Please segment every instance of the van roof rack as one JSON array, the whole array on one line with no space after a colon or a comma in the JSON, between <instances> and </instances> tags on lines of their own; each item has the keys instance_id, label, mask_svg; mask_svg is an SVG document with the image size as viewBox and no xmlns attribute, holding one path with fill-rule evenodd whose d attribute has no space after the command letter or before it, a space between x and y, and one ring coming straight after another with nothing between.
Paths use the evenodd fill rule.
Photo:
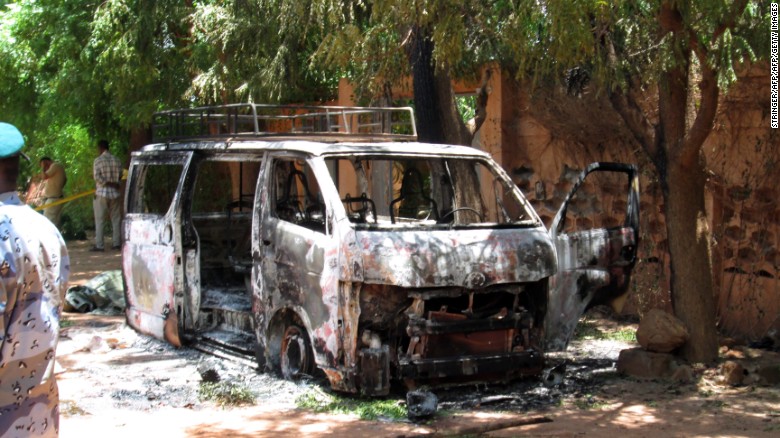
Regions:
<instances>
[{"instance_id":1,"label":"van roof rack","mask_svg":"<svg viewBox=\"0 0 780 438\"><path fill-rule=\"evenodd\" d=\"M416 141L417 134L412 107L358 107L279 105L242 103L170 110L154 113L151 131L155 142L165 142L189 139L257 137L330 137L341 140L367 139Z\"/></svg>"}]
</instances>

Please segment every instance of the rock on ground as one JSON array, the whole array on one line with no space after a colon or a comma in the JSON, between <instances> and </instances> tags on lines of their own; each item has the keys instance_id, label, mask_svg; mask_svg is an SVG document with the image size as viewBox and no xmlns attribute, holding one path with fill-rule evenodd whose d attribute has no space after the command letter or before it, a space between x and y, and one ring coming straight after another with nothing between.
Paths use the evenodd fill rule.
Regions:
<instances>
[{"instance_id":1,"label":"rock on ground","mask_svg":"<svg viewBox=\"0 0 780 438\"><path fill-rule=\"evenodd\" d=\"M685 344L689 337L688 331L684 325L679 319L665 311L658 309L652 309L643 317L639 324L636 334L638 343L645 349L652 352L663 353L669 353Z\"/></svg>"}]
</instances>

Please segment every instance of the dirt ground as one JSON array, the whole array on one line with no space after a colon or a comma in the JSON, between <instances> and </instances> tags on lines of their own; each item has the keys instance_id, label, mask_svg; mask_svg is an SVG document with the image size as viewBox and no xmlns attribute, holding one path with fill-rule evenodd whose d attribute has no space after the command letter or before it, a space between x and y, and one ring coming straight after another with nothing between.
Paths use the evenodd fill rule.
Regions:
<instances>
[{"instance_id":1,"label":"dirt ground","mask_svg":"<svg viewBox=\"0 0 780 438\"><path fill-rule=\"evenodd\" d=\"M348 414L317 413L296 408L295 399L317 383L283 381L234 362L224 361L187 348L176 349L132 331L121 316L100 316L65 313L56 370L60 391L60 434L63 438L100 436L121 437L165 436L170 437L313 436L366 436L383 437L428 435L473 436L598 437L612 435L646 437L668 436L771 437L780 436L780 386L726 386L719 383L717 369L696 368L695 383L682 384L660 381L642 381L616 375L613 363L620 349L631 345L598 341L572 345L571 361L563 384L550 388L533 381L509 385L477 386L437 392L440 410L433 419L421 424L395 421L362 421ZM222 379L242 382L254 392L256 404L248 407L221 407L197 397L201 376L198 367L216 369ZM73 284L82 284L102 271L121 268L119 252L89 253L90 241L69 242ZM498 430L480 436L477 428L544 416L552 422ZM755 355L763 360L780 360L775 352L734 349L726 355ZM607 327L611 321L598 321Z\"/></svg>"}]
</instances>

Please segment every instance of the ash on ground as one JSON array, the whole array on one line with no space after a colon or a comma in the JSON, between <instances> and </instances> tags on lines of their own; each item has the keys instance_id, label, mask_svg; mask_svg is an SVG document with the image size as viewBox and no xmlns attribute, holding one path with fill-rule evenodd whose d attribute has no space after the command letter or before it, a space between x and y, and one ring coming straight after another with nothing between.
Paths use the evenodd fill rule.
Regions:
<instances>
[{"instance_id":1,"label":"ash on ground","mask_svg":"<svg viewBox=\"0 0 780 438\"><path fill-rule=\"evenodd\" d=\"M213 408L215 403L202 397L199 390L204 379L202 372L207 369L218 380L250 392L255 398L255 404L273 405L281 410L295 408L295 400L314 384L309 379L296 382L287 381L265 373L259 373L257 369L244 363L223 359L187 347L177 348L156 339L136 333L121 320L105 326L92 324L70 327L62 331L57 353L57 377L60 388L61 412L65 415L88 415L99 412L109 406L117 409L146 411L166 407L187 408L195 410Z\"/></svg>"},{"instance_id":2,"label":"ash on ground","mask_svg":"<svg viewBox=\"0 0 780 438\"><path fill-rule=\"evenodd\" d=\"M616 363L620 350L635 347L634 343L619 341L585 339L571 342L565 354L548 355L546 368L542 376L505 383L482 384L433 390L438 395L440 409L459 410L472 410L477 409L511 411L538 411L559 406L564 398L580 399L588 405L596 402L593 395L602 386L611 379L617 377Z\"/></svg>"},{"instance_id":3,"label":"ash on ground","mask_svg":"<svg viewBox=\"0 0 780 438\"><path fill-rule=\"evenodd\" d=\"M297 382L287 381L269 373L262 373L246 363L221 358L186 347L176 348L166 343L135 332L122 322L115 322L113 327L72 327L63 336L57 353L61 371L59 377L63 415L85 415L109 404L116 408L146 411L166 406L188 408L197 410L214 408L214 402L202 399L198 391L203 381L227 382L250 391L254 396L256 405L272 406L277 410L295 409L297 399L316 386L327 392L331 392L323 379L304 379ZM636 346L629 342L584 339L573 341L565 355L549 357L545 376L504 383L475 384L448 388L432 388L437 397L439 410L470 410L537 411L559 406L563 399L573 398L589 404L596 390L616 374L615 364L620 350ZM405 404L406 390L397 387L389 397ZM89 361L89 367L74 368L70 363ZM68 391L68 384L77 386L78 391ZM79 393L68 400L68 392ZM75 355L87 355L73 361Z\"/></svg>"}]
</instances>

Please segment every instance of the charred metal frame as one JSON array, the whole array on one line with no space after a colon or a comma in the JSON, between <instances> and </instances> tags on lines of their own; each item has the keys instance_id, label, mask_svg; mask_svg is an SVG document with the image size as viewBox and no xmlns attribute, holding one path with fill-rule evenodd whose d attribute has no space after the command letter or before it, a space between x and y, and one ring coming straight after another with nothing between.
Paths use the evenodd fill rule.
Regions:
<instances>
[{"instance_id":1,"label":"charred metal frame","mask_svg":"<svg viewBox=\"0 0 780 438\"><path fill-rule=\"evenodd\" d=\"M356 198L341 199L325 158L373 156L478 160L506 182L509 176L485 154L470 148L409 143L329 144L298 140L272 141L248 137L214 139L214 134L198 140L152 145L133 155L127 196L129 207L136 197L142 175L135 170L145 165L180 163L184 168L169 210L163 214L151 215L129 209L124 228L123 270L128 288L128 324L139 330L180 346L182 339L234 353L255 354L261 366L290 377L322 370L334 389L371 395L388 394L392 381L435 384L506 380L525 375L540 374L546 349L566 344L582 311L594 302L607 301L625 293L635 255L638 232L638 180L634 166L599 162L586 169L574 190L591 171L622 171L629 177L628 214L624 225L616 229L597 229L574 235L561 234L561 212L549 233L517 187L509 185L531 216L522 226L413 228L397 224L384 228L357 226L348 215ZM204 285L200 276L205 263L202 230L191 216L192 191L199 162L206 160L255 161L260 163L247 233L251 238L246 261L235 274L246 278L245 286L236 280L230 286ZM284 220L275 212L279 186L276 162L299 163L302 178L313 178L319 188L317 198L324 208L321 228ZM181 111L163 114L163 118L191 117ZM211 219L224 220L221 212Z\"/></svg>"}]
</instances>

